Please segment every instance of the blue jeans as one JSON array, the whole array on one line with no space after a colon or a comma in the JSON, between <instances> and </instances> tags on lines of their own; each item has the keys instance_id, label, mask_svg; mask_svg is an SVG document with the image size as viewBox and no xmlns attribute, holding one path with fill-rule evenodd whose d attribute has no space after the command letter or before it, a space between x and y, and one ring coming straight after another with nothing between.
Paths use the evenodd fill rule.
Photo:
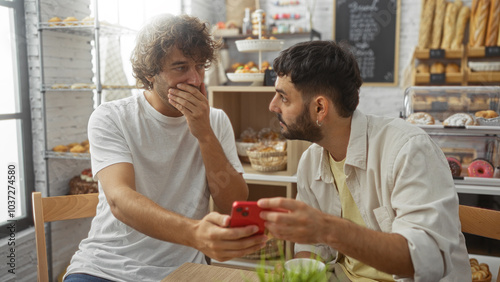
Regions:
<instances>
[{"instance_id":1,"label":"blue jeans","mask_svg":"<svg viewBox=\"0 0 500 282\"><path fill-rule=\"evenodd\" d=\"M76 274L71 274L66 277L63 282L112 282L112 280L110 280L102 278L87 274L79 273L74 273Z\"/></svg>"}]
</instances>

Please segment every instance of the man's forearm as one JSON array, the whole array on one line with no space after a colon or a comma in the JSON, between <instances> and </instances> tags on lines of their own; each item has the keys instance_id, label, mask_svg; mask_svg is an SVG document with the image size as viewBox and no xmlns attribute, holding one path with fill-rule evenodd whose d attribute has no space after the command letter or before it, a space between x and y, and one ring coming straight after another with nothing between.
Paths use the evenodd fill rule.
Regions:
<instances>
[{"instance_id":1,"label":"man's forearm","mask_svg":"<svg viewBox=\"0 0 500 282\"><path fill-rule=\"evenodd\" d=\"M209 140L200 143L200 148L204 162L209 189L216 205L224 213L228 213L230 212L233 201L242 200L246 200L248 196L248 188L241 174L236 171L227 158L217 138L212 134Z\"/></svg>"},{"instance_id":2,"label":"man's forearm","mask_svg":"<svg viewBox=\"0 0 500 282\"><path fill-rule=\"evenodd\" d=\"M125 224L144 234L157 239L174 243L190 246L193 241L191 230L196 221L167 210L161 207L152 200L137 192L128 188L114 190L119 193L119 196L106 195L114 216Z\"/></svg>"},{"instance_id":3,"label":"man's forearm","mask_svg":"<svg viewBox=\"0 0 500 282\"><path fill-rule=\"evenodd\" d=\"M332 216L328 216L325 227L325 242L329 245L345 255L352 257L383 272L404 276L413 276L414 270L407 241L402 235L394 233L385 233L365 228L347 220Z\"/></svg>"}]
</instances>

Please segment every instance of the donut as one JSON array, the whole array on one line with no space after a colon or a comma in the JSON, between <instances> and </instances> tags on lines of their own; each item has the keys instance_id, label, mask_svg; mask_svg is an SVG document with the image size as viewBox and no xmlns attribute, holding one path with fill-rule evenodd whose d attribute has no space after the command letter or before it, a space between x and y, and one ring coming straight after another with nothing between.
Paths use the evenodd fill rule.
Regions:
<instances>
[{"instance_id":1,"label":"donut","mask_svg":"<svg viewBox=\"0 0 500 282\"><path fill-rule=\"evenodd\" d=\"M448 126L460 126L475 125L475 120L473 116L469 114L465 113L457 113L450 116L444 120L443 125Z\"/></svg>"},{"instance_id":2,"label":"donut","mask_svg":"<svg viewBox=\"0 0 500 282\"><path fill-rule=\"evenodd\" d=\"M492 110L485 110L483 111L479 111L475 113L475 116L478 117L484 118L486 119L495 118L499 116L498 113Z\"/></svg>"},{"instance_id":3,"label":"donut","mask_svg":"<svg viewBox=\"0 0 500 282\"><path fill-rule=\"evenodd\" d=\"M468 169L468 173L470 177L475 177L492 178L493 174L493 166L489 161L482 159L476 159L470 163Z\"/></svg>"},{"instance_id":4,"label":"donut","mask_svg":"<svg viewBox=\"0 0 500 282\"><path fill-rule=\"evenodd\" d=\"M435 121L433 117L429 114L425 112L417 112L409 115L406 120L407 121L413 124L427 125L431 125L435 123Z\"/></svg>"},{"instance_id":5,"label":"donut","mask_svg":"<svg viewBox=\"0 0 500 282\"><path fill-rule=\"evenodd\" d=\"M460 177L461 173L462 167L459 160L453 157L447 157L447 160L453 177Z\"/></svg>"}]
</instances>

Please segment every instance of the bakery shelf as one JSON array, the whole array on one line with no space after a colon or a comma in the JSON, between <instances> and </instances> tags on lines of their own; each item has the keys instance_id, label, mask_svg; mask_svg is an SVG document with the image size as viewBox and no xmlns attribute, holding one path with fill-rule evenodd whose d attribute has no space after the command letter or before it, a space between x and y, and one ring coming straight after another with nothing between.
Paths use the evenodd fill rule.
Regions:
<instances>
[{"instance_id":1,"label":"bakery shelf","mask_svg":"<svg viewBox=\"0 0 500 282\"><path fill-rule=\"evenodd\" d=\"M482 136L486 135L495 136L500 136L500 127L496 126L476 126L454 127L446 127L443 125L417 125L426 131L430 135L451 135L462 136L460 135L469 136Z\"/></svg>"},{"instance_id":2,"label":"bakery shelf","mask_svg":"<svg viewBox=\"0 0 500 282\"><path fill-rule=\"evenodd\" d=\"M484 58L486 55L486 48L488 47L472 47L468 46L467 49L467 56L469 57L480 58ZM500 54L499 56L496 57L500 57ZM497 47L498 49L498 46Z\"/></svg>"},{"instance_id":3,"label":"bakery shelf","mask_svg":"<svg viewBox=\"0 0 500 282\"><path fill-rule=\"evenodd\" d=\"M465 73L462 72L458 73L444 73L445 77L445 83L448 84L461 84L464 80L464 74ZM427 85L432 84L431 81L431 74L429 73L415 73L414 82L415 85Z\"/></svg>"},{"instance_id":4,"label":"bakery shelf","mask_svg":"<svg viewBox=\"0 0 500 282\"><path fill-rule=\"evenodd\" d=\"M276 115L268 110L269 104L276 93L274 87L268 86L211 86L208 88L209 94L209 102L212 107L222 109L229 117L235 135L235 139L239 139L242 132L248 128L252 128L257 132L265 128L276 130L280 128L279 122L276 117ZM294 140L287 140L287 166L286 170L277 172L259 172L251 168L249 164L245 166L245 172L249 174L257 174L269 176L277 175L290 176L296 173L299 159L302 154L309 145L309 142Z\"/></svg>"},{"instance_id":5,"label":"bakery shelf","mask_svg":"<svg viewBox=\"0 0 500 282\"><path fill-rule=\"evenodd\" d=\"M80 153L62 152L46 151L45 154L45 158L50 159L73 159L90 160L90 153Z\"/></svg>"},{"instance_id":6,"label":"bakery shelf","mask_svg":"<svg viewBox=\"0 0 500 282\"><path fill-rule=\"evenodd\" d=\"M239 52L248 52L269 51L278 51L282 49L284 42L285 41L274 39L247 39L243 40L239 40L235 41L235 43Z\"/></svg>"},{"instance_id":7,"label":"bakery shelf","mask_svg":"<svg viewBox=\"0 0 500 282\"><path fill-rule=\"evenodd\" d=\"M94 36L95 29L98 29L100 32L100 36L126 35L132 35L136 34L136 31L125 27L103 23L98 26L92 24L88 24L88 22L75 22L75 25L67 26L62 26L54 25L54 23L44 22L39 22L39 30L47 30L59 32L63 32L73 34L85 36Z\"/></svg>"},{"instance_id":8,"label":"bakery shelf","mask_svg":"<svg viewBox=\"0 0 500 282\"><path fill-rule=\"evenodd\" d=\"M500 179L497 179L497 186L484 186L476 184L467 184L467 182L462 180L455 180L455 187L457 191L457 193L468 194L476 194L485 195L500 196Z\"/></svg>"},{"instance_id":9,"label":"bakery shelf","mask_svg":"<svg viewBox=\"0 0 500 282\"><path fill-rule=\"evenodd\" d=\"M463 58L464 50L465 49L462 48L458 49L454 49L444 50L444 59L459 59ZM417 59L430 59L432 56L433 49L420 49L416 48L414 53L414 57Z\"/></svg>"},{"instance_id":10,"label":"bakery shelf","mask_svg":"<svg viewBox=\"0 0 500 282\"><path fill-rule=\"evenodd\" d=\"M500 83L500 71L492 71L478 72L474 72L469 69L467 69L467 80L468 82L479 83Z\"/></svg>"}]
</instances>

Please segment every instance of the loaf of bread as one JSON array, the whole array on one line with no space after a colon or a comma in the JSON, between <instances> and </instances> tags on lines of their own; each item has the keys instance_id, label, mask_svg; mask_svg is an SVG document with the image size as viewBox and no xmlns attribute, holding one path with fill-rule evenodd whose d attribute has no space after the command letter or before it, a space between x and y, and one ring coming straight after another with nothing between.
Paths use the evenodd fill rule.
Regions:
<instances>
[{"instance_id":1,"label":"loaf of bread","mask_svg":"<svg viewBox=\"0 0 500 282\"><path fill-rule=\"evenodd\" d=\"M446 65L445 72L448 73L459 73L460 71L460 66L458 64L454 63L449 63Z\"/></svg>"},{"instance_id":2,"label":"loaf of bread","mask_svg":"<svg viewBox=\"0 0 500 282\"><path fill-rule=\"evenodd\" d=\"M491 2L488 21L487 30L485 42L485 46L496 46L498 38L498 34L500 22L500 0L491 0Z\"/></svg>"},{"instance_id":3,"label":"loaf of bread","mask_svg":"<svg viewBox=\"0 0 500 282\"><path fill-rule=\"evenodd\" d=\"M470 16L470 8L466 6L462 6L459 11L456 23L455 32L455 37L454 37L451 45L451 49L459 49L462 44L464 37L466 26Z\"/></svg>"},{"instance_id":4,"label":"loaf of bread","mask_svg":"<svg viewBox=\"0 0 500 282\"><path fill-rule=\"evenodd\" d=\"M435 9L436 5L436 0L426 0L422 10L420 22L419 39L418 44L418 48L425 49L430 47L431 31L434 14Z\"/></svg>"},{"instance_id":5,"label":"loaf of bread","mask_svg":"<svg viewBox=\"0 0 500 282\"><path fill-rule=\"evenodd\" d=\"M433 74L438 74L445 73L445 68L443 64L443 63L438 62L431 64L430 73Z\"/></svg>"},{"instance_id":6,"label":"loaf of bread","mask_svg":"<svg viewBox=\"0 0 500 282\"><path fill-rule=\"evenodd\" d=\"M452 39L454 38L455 34L455 29L458 11L458 6L453 3L448 3L447 5L443 31L443 37L441 45L441 49L448 49L451 47Z\"/></svg>"},{"instance_id":7,"label":"loaf of bread","mask_svg":"<svg viewBox=\"0 0 500 282\"><path fill-rule=\"evenodd\" d=\"M446 0L437 0L436 5L435 13L432 28L432 36L430 48L433 49L439 49L441 45L442 36L443 30L443 25L445 17L447 3Z\"/></svg>"},{"instance_id":8,"label":"loaf of bread","mask_svg":"<svg viewBox=\"0 0 500 282\"><path fill-rule=\"evenodd\" d=\"M476 13L475 14L474 32L473 45L471 46L477 47L484 46L485 42L486 32L487 25L489 12L490 0L480 0L479 4L478 4Z\"/></svg>"},{"instance_id":9,"label":"loaf of bread","mask_svg":"<svg viewBox=\"0 0 500 282\"><path fill-rule=\"evenodd\" d=\"M478 5L480 0L472 0L471 7L471 12L469 28L469 46L473 46L474 44L475 23L475 19Z\"/></svg>"},{"instance_id":10,"label":"loaf of bread","mask_svg":"<svg viewBox=\"0 0 500 282\"><path fill-rule=\"evenodd\" d=\"M429 73L429 65L424 63L421 63L417 65L416 70L417 73Z\"/></svg>"}]
</instances>

